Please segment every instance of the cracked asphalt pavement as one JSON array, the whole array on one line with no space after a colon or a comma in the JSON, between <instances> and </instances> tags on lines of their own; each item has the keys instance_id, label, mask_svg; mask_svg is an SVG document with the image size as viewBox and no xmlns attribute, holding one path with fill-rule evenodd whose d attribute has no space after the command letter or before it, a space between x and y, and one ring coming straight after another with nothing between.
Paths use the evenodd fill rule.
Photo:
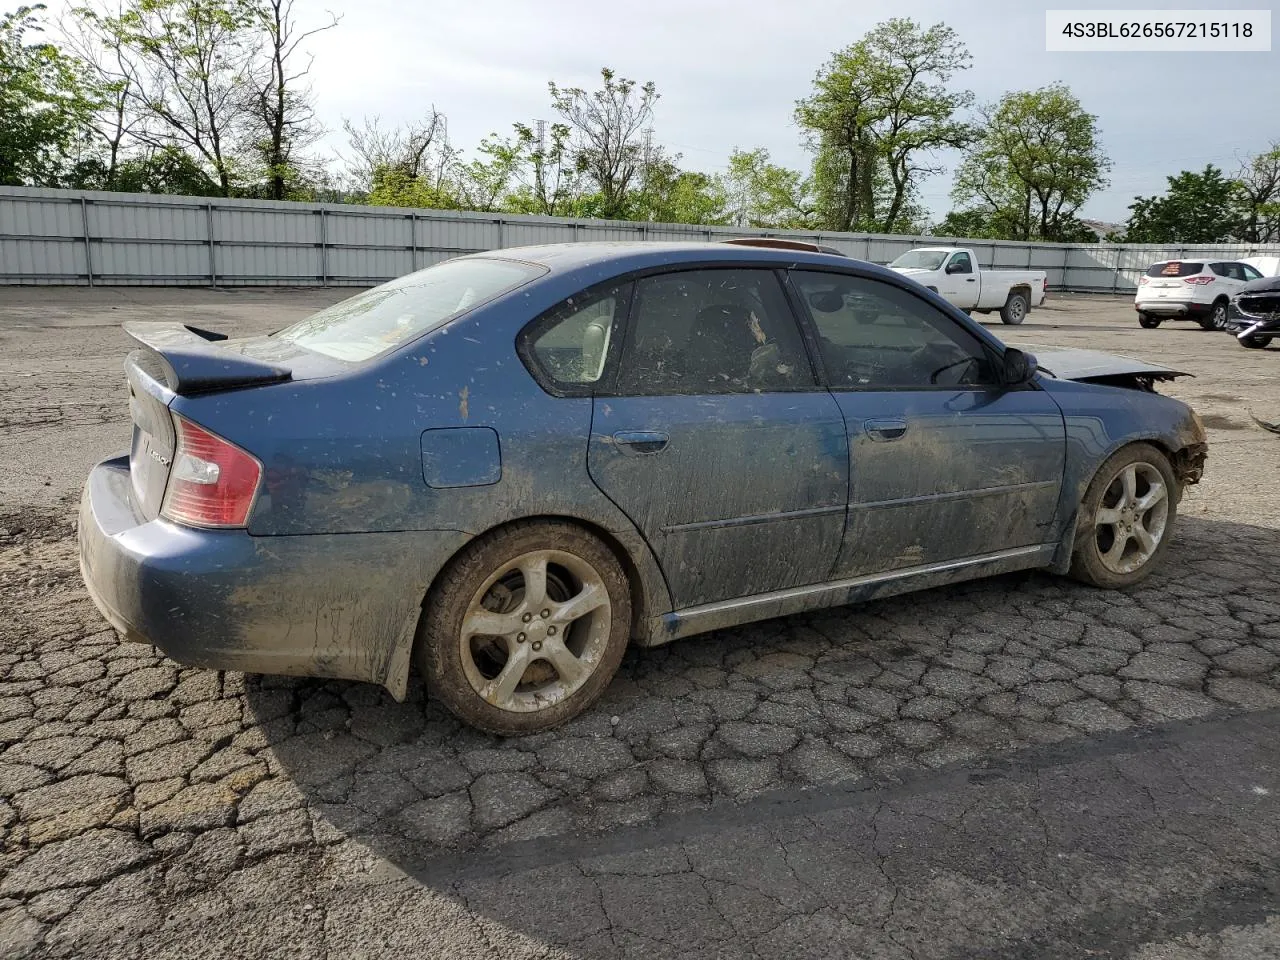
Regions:
<instances>
[{"instance_id":1,"label":"cracked asphalt pavement","mask_svg":"<svg viewBox=\"0 0 1280 960\"><path fill-rule=\"evenodd\" d=\"M598 707L552 733L508 742L465 729L417 691L402 705L374 686L183 669L145 646L122 642L97 615L79 582L73 525L79 485L91 463L127 441L120 320L183 317L226 332L266 331L340 297L344 291L0 290L0 766L0 957L567 957L1133 958L1139 960L1280 956L1280 497L1280 441L1251 422L1280 415L1280 350L1251 351L1189 325L1139 331L1127 299L1057 297L1019 329L998 328L1010 343L1086 346L1165 361L1198 374L1165 389L1195 404L1210 428L1209 476L1187 495L1165 568L1138 589L1112 594L1040 574L1017 575L754 625L631 654Z\"/></svg>"}]
</instances>

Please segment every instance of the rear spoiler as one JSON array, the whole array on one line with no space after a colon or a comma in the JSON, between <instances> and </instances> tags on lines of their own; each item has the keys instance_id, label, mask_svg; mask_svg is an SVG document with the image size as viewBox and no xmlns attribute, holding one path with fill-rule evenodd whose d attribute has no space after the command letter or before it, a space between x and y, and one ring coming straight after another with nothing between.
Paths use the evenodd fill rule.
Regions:
<instances>
[{"instance_id":1,"label":"rear spoiler","mask_svg":"<svg viewBox=\"0 0 1280 960\"><path fill-rule=\"evenodd\" d=\"M123 324L124 332L142 348L147 354L147 367L154 369L158 366L168 389L180 395L186 395L287 381L293 376L290 368L250 357L216 346L216 342L228 339L225 335L203 330L176 322L147 322L131 321Z\"/></svg>"}]
</instances>

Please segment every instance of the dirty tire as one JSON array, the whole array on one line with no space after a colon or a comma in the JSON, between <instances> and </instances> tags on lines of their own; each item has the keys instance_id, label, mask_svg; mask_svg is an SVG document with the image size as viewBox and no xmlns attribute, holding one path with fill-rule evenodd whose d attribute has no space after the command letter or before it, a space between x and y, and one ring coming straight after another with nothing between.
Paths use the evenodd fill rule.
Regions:
<instances>
[{"instance_id":1,"label":"dirty tire","mask_svg":"<svg viewBox=\"0 0 1280 960\"><path fill-rule=\"evenodd\" d=\"M1272 340L1271 336L1248 336L1250 337L1237 338L1239 343L1245 348L1254 349L1262 349L1268 347Z\"/></svg>"},{"instance_id":2,"label":"dirty tire","mask_svg":"<svg viewBox=\"0 0 1280 960\"><path fill-rule=\"evenodd\" d=\"M1138 319L1139 325L1145 329L1154 329L1160 326L1162 318L1156 317L1148 313L1138 313Z\"/></svg>"},{"instance_id":3,"label":"dirty tire","mask_svg":"<svg viewBox=\"0 0 1280 960\"><path fill-rule=\"evenodd\" d=\"M1137 443L1122 448L1111 456L1097 472L1081 503L1070 572L1073 578L1097 587L1115 589L1131 586L1145 579L1160 563L1171 539L1181 490L1167 456L1151 444ZM1114 562L1108 563L1100 542L1106 537L1099 532L1104 525L1116 529L1115 525L1103 523L1108 511L1124 506L1125 489L1123 476L1131 467L1133 472L1150 480L1158 476L1163 483L1165 492L1163 503L1167 505L1159 537L1150 554L1131 570L1117 570ZM1138 500L1151 489L1139 479ZM1146 530L1151 515L1149 509L1139 518ZM1141 553L1141 546L1135 537L1131 542ZM1121 502L1112 507L1118 493Z\"/></svg>"},{"instance_id":4,"label":"dirty tire","mask_svg":"<svg viewBox=\"0 0 1280 960\"><path fill-rule=\"evenodd\" d=\"M1023 293L1011 293L1006 302L1000 311L1000 318L1005 325L1017 325L1023 322L1029 310L1029 301L1027 295Z\"/></svg>"},{"instance_id":5,"label":"dirty tire","mask_svg":"<svg viewBox=\"0 0 1280 960\"><path fill-rule=\"evenodd\" d=\"M528 735L556 727L586 710L608 686L624 654L630 633L631 607L628 579L612 550L592 534L569 522L529 521L509 525L468 544L442 572L423 609L415 643L415 654L429 692L463 721L479 729L504 736ZM562 621L559 611L588 596L604 601L584 615ZM479 623L510 632L480 635L473 627ZM541 562L541 600L536 572L530 581L524 570L535 571ZM536 603L528 609L525 597L530 590ZM572 667L566 673L552 658ZM508 672L516 682L505 683Z\"/></svg>"},{"instance_id":6,"label":"dirty tire","mask_svg":"<svg viewBox=\"0 0 1280 960\"><path fill-rule=\"evenodd\" d=\"M1210 314L1197 318L1199 324L1205 331L1224 330L1226 325L1227 317L1228 303L1226 299L1219 299L1213 303Z\"/></svg>"}]
</instances>

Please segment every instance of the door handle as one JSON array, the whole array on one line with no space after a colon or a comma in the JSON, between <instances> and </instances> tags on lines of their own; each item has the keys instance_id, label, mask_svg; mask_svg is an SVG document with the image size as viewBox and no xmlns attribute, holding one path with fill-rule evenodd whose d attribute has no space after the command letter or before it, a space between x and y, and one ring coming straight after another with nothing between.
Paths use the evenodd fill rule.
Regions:
<instances>
[{"instance_id":1,"label":"door handle","mask_svg":"<svg viewBox=\"0 0 1280 960\"><path fill-rule=\"evenodd\" d=\"M612 438L621 453L631 456L656 454L665 449L669 442L669 437L666 433L650 431L626 431L613 434Z\"/></svg>"},{"instance_id":2,"label":"door handle","mask_svg":"<svg viewBox=\"0 0 1280 960\"><path fill-rule=\"evenodd\" d=\"M875 441L891 441L901 439L908 432L908 424L906 420L898 419L878 419L864 421L864 428L868 436Z\"/></svg>"},{"instance_id":3,"label":"door handle","mask_svg":"<svg viewBox=\"0 0 1280 960\"><path fill-rule=\"evenodd\" d=\"M972 283L976 282L976 278L969 278L965 281L971 283Z\"/></svg>"}]
</instances>

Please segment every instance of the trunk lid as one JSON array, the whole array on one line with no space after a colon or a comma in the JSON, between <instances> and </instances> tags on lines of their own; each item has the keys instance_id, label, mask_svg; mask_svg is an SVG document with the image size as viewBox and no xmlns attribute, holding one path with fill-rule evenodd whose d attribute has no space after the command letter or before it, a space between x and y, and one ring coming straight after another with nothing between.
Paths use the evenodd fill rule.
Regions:
<instances>
[{"instance_id":1,"label":"trunk lid","mask_svg":"<svg viewBox=\"0 0 1280 960\"><path fill-rule=\"evenodd\" d=\"M163 371L141 351L136 351L127 358L125 365L132 430L130 454L130 473L135 502L144 519L151 520L158 516L174 455L175 439L173 426L168 407L175 394L162 384L156 375L163 376Z\"/></svg>"},{"instance_id":2,"label":"trunk lid","mask_svg":"<svg viewBox=\"0 0 1280 960\"><path fill-rule=\"evenodd\" d=\"M225 343L225 336L176 323L128 322L123 325L125 333L139 345L125 360L132 433L130 452L130 473L136 507L145 520L153 520L159 515L175 454L175 434L169 406L178 395L188 396L281 382L292 378L292 368L276 359L268 360L243 354L244 344Z\"/></svg>"}]
</instances>

